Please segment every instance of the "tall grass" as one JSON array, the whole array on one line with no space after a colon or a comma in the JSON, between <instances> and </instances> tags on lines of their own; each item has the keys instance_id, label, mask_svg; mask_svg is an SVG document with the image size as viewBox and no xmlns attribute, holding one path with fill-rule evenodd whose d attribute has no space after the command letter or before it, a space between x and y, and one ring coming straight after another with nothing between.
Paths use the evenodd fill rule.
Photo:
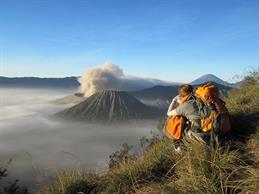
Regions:
<instances>
[{"instance_id":1,"label":"tall grass","mask_svg":"<svg viewBox=\"0 0 259 194\"><path fill-rule=\"evenodd\" d=\"M162 140L156 144L139 159L117 167L102 174L90 174L86 172L78 171L67 172L60 175L54 184L44 189L39 193L46 194L60 193L69 194L80 192L89 193L195 193L199 194L206 193L256 193L258 190L258 159L256 154L258 154L258 146L254 152L255 141L258 145L258 133L256 137L251 138L251 142L247 148L247 154L251 154L250 159L253 163L248 163L242 159L242 154L237 150L231 150L230 146L222 148L218 147L212 150L201 145L190 142L186 151L181 154L175 153L169 140Z\"/></svg>"},{"instance_id":2,"label":"tall grass","mask_svg":"<svg viewBox=\"0 0 259 194\"><path fill-rule=\"evenodd\" d=\"M170 141L166 140L163 140L158 143L154 145L141 157L137 160L124 164L120 165L115 168L113 168L107 172L102 174L88 174L87 172L83 173L80 171L76 171L68 172L64 173L59 176L57 181L51 185L45 188L39 193L43 194L60 193L64 194L71 193L71 189L87 193L131 193L138 189L143 185L161 181L166 173L170 174L170 168L175 164L177 155L175 154ZM86 188L91 188L91 190L84 189Z\"/></svg>"},{"instance_id":3,"label":"tall grass","mask_svg":"<svg viewBox=\"0 0 259 194\"><path fill-rule=\"evenodd\" d=\"M47 186L44 187L40 193L45 194L55 194L59 193L66 194L71 194L81 192L86 193L90 193L98 184L98 179L99 177L94 173L90 173L90 172L83 169L75 169L69 171L69 170L62 172L61 172L57 175L57 179L51 184Z\"/></svg>"}]
</instances>

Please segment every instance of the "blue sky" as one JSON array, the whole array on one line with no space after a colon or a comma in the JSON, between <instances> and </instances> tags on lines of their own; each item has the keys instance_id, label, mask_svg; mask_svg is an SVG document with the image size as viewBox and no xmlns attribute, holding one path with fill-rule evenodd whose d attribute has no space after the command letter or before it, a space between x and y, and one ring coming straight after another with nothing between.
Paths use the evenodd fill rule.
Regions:
<instances>
[{"instance_id":1,"label":"blue sky","mask_svg":"<svg viewBox=\"0 0 259 194\"><path fill-rule=\"evenodd\" d=\"M122 68L126 74L144 77L149 77L173 81L189 82L203 74L212 73L227 81L232 81L231 78L236 74L241 74L259 65L259 0L253 0L112 0L4 0L0 0L0 76L27 76L58 77L78 75L82 75L85 68L95 66L110 61Z\"/></svg>"}]
</instances>

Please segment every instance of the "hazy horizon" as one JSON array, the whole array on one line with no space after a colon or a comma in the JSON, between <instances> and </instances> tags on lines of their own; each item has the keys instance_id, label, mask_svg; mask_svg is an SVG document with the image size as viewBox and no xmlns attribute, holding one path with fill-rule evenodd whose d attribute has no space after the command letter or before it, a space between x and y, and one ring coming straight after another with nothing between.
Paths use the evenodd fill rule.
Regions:
<instances>
[{"instance_id":1,"label":"hazy horizon","mask_svg":"<svg viewBox=\"0 0 259 194\"><path fill-rule=\"evenodd\" d=\"M248 73L252 71L254 70L252 69L256 69L256 66L250 66L245 71L240 74L233 74L231 78L229 80L225 80L219 76L216 76L218 75L212 73L208 73L202 74L192 80L190 80L187 82L181 82L177 80L172 80L158 79L150 77L139 77L131 75L127 75L127 73L125 76L138 79L141 80L157 81L158 85L157 83L158 86L160 81L160 83L164 83L163 82L169 85L170 83L174 84L185 83L189 83L203 76L213 75L220 79L229 83L234 83L238 82L243 79L244 76ZM59 76L54 77L42 76L25 76L19 75L21 76L8 76L0 75L0 77L13 78L31 78L50 79L54 79L73 78L78 78L78 79L84 76L84 73L80 74L82 75L73 75L63 76L57 77ZM95 66L94 67L85 69L85 71L89 69L102 67L103 64ZM104 64L107 63L106 61ZM118 67L119 69L119 66Z\"/></svg>"}]
</instances>

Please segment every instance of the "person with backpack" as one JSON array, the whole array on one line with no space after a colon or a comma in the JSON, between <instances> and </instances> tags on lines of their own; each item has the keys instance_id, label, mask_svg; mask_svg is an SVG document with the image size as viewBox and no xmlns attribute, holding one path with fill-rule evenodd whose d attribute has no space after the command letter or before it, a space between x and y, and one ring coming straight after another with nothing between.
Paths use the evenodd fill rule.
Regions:
<instances>
[{"instance_id":1,"label":"person with backpack","mask_svg":"<svg viewBox=\"0 0 259 194\"><path fill-rule=\"evenodd\" d=\"M207 83L202 86L198 87L194 90L192 86L188 84L181 85L178 91L179 93L172 101L168 109L167 113L168 119L163 131L166 136L174 140L174 143L176 151L180 150L180 142L184 134L188 134L191 139L204 144L210 144L212 139L212 132L217 130L218 132L221 128L227 131L230 125L227 115L227 111L223 102L219 97L219 89L215 84L211 83Z\"/></svg>"},{"instance_id":2,"label":"person with backpack","mask_svg":"<svg viewBox=\"0 0 259 194\"><path fill-rule=\"evenodd\" d=\"M167 114L168 117L173 119L173 122L182 122L178 120L181 119L184 123L182 127L186 129L186 128L190 128L188 130L189 135L193 138L203 143L207 143L209 141L208 136L201 131L201 119L208 116L209 115L211 110L210 109L206 107L202 107L202 104L198 102L193 92L193 88L190 84L185 84L181 86L180 87L178 91L179 93L180 94L173 98L173 99L168 109ZM174 143L176 150L180 150L180 136L179 139L175 138L174 139ZM177 130L184 130L182 129L177 129L174 125L173 127ZM175 125L179 128L179 124ZM183 133L183 131L179 132L177 133Z\"/></svg>"}]
</instances>

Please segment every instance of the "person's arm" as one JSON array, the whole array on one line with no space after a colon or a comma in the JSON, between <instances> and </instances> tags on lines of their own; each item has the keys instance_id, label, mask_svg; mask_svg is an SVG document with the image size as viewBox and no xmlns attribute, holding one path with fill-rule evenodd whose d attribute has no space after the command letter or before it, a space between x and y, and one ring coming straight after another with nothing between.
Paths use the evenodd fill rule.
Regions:
<instances>
[{"instance_id":1,"label":"person's arm","mask_svg":"<svg viewBox=\"0 0 259 194\"><path fill-rule=\"evenodd\" d=\"M177 104L178 102L179 104L180 98L179 94L178 96L174 97L170 105L169 106L167 113L168 116L172 116L176 115L175 109Z\"/></svg>"},{"instance_id":2,"label":"person's arm","mask_svg":"<svg viewBox=\"0 0 259 194\"><path fill-rule=\"evenodd\" d=\"M186 103L182 104L181 104L174 109L168 112L167 114L168 116L172 116L179 115L186 116L186 110L190 109L190 104Z\"/></svg>"},{"instance_id":3,"label":"person's arm","mask_svg":"<svg viewBox=\"0 0 259 194\"><path fill-rule=\"evenodd\" d=\"M167 114L167 116L173 116L177 115L177 113L175 109L171 110L173 111L168 111Z\"/></svg>"}]
</instances>

